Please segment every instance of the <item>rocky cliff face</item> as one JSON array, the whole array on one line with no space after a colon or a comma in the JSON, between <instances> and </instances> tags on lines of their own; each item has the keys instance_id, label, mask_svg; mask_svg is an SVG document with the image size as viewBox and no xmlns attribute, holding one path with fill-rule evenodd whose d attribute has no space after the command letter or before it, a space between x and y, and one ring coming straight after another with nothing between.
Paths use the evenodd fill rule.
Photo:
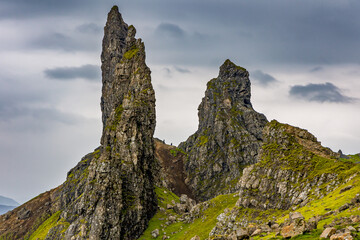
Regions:
<instances>
[{"instance_id":1,"label":"rocky cliff face","mask_svg":"<svg viewBox=\"0 0 360 240\"><path fill-rule=\"evenodd\" d=\"M148 221L156 211L157 202L154 190L151 166L154 161L154 148L153 135L155 127L155 98L150 76L150 71L145 62L145 54L144 45L140 39L135 39L135 28L124 23L118 10L115 6L109 13L104 35L102 57L103 85L101 107L103 114L103 132L100 149L96 156L92 155L88 168L81 170L84 180L84 184L78 184L72 187L78 188L78 193L70 200L61 201L61 209L65 209L61 215L64 221L71 224L66 230L62 227L54 227L48 234L48 239L64 238L68 239L94 239L135 239L146 227ZM60 194L61 199L66 198L68 194Z\"/></svg>"},{"instance_id":2,"label":"rocky cliff face","mask_svg":"<svg viewBox=\"0 0 360 240\"><path fill-rule=\"evenodd\" d=\"M187 153L188 158L185 164L185 172L186 170L189 185L193 188L195 196L200 200L205 200L215 196L221 193L227 193L236 191L236 184L241 174L243 168L247 165L255 163L262 140L262 130L267 122L266 117L262 114L256 112L252 107L250 100L250 86L249 73L243 68L237 66L228 59L220 68L219 76L208 82L205 96L199 106L199 127L196 133L188 138L187 142L181 143L179 147Z\"/></svg>"},{"instance_id":3,"label":"rocky cliff face","mask_svg":"<svg viewBox=\"0 0 360 240\"><path fill-rule=\"evenodd\" d=\"M56 225L50 229L45 239L136 239L146 227L149 220L156 211L157 203L153 183L153 174L151 170L154 160L154 146L153 135L155 127L155 98L150 76L150 71L145 62L145 54L144 45L140 39L135 39L136 28L125 24L117 8L113 7L108 16L103 43L102 61L103 85L101 103L103 125L103 133L100 147L92 153L85 156L79 164L68 173L67 180L61 189L54 194L53 211L60 214Z\"/></svg>"},{"instance_id":4,"label":"rocky cliff face","mask_svg":"<svg viewBox=\"0 0 360 240\"><path fill-rule=\"evenodd\" d=\"M244 169L243 174L239 182L240 188L239 199L236 205L248 208L267 209L287 209L293 206L298 205L303 206L313 199L322 197L332 190L339 182L338 176L340 172L337 167L343 168L344 164L335 159L340 157L328 148L323 147L312 134L305 130L285 124L279 123L273 119L264 129L263 134L264 142L259 155L259 162Z\"/></svg>"}]
</instances>

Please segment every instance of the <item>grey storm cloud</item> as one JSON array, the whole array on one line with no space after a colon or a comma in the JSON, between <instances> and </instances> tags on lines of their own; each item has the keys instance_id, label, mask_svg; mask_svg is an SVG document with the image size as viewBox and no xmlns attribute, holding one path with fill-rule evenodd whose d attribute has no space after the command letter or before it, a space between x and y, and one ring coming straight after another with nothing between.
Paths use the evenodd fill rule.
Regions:
<instances>
[{"instance_id":1,"label":"grey storm cloud","mask_svg":"<svg viewBox=\"0 0 360 240\"><path fill-rule=\"evenodd\" d=\"M269 74L265 73L260 70L256 70L251 73L252 80L253 80L263 86L268 86L279 81L274 78L274 77Z\"/></svg>"},{"instance_id":2,"label":"grey storm cloud","mask_svg":"<svg viewBox=\"0 0 360 240\"><path fill-rule=\"evenodd\" d=\"M308 84L304 86L298 85L292 86L289 92L290 96L297 98L302 99L309 101L322 102L347 103L353 102L355 99L344 95L338 87L331 83L327 82L328 83L320 84Z\"/></svg>"},{"instance_id":3,"label":"grey storm cloud","mask_svg":"<svg viewBox=\"0 0 360 240\"><path fill-rule=\"evenodd\" d=\"M85 51L98 51L100 44L95 42L91 39L85 38L85 36L71 37L63 33L55 32L53 33L44 33L44 35L31 40L26 44L26 49L39 49L56 50L60 50L68 52ZM95 34L94 39L97 39L97 36ZM89 29L85 30L82 31L89 31Z\"/></svg>"},{"instance_id":4,"label":"grey storm cloud","mask_svg":"<svg viewBox=\"0 0 360 240\"><path fill-rule=\"evenodd\" d=\"M87 79L85 80L100 82L101 75L99 66L87 64L79 67L61 67L50 69L43 70L46 76L47 77L52 79L68 81L69 80L73 80L78 78Z\"/></svg>"},{"instance_id":5,"label":"grey storm cloud","mask_svg":"<svg viewBox=\"0 0 360 240\"><path fill-rule=\"evenodd\" d=\"M103 28L98 25L94 23L86 23L81 25L76 28L79 32L89 34L96 34L101 33L102 29Z\"/></svg>"},{"instance_id":6,"label":"grey storm cloud","mask_svg":"<svg viewBox=\"0 0 360 240\"><path fill-rule=\"evenodd\" d=\"M180 67L176 66L175 67L174 66L175 70L181 73L190 73L191 71L185 68Z\"/></svg>"},{"instance_id":7,"label":"grey storm cloud","mask_svg":"<svg viewBox=\"0 0 360 240\"><path fill-rule=\"evenodd\" d=\"M181 38L185 37L185 31L177 25L176 24L166 23L162 23L156 28L156 32L162 35L168 36L176 38Z\"/></svg>"},{"instance_id":8,"label":"grey storm cloud","mask_svg":"<svg viewBox=\"0 0 360 240\"><path fill-rule=\"evenodd\" d=\"M310 70L310 72L318 72L324 69L322 68L324 67L317 66L319 67L315 67Z\"/></svg>"},{"instance_id":9,"label":"grey storm cloud","mask_svg":"<svg viewBox=\"0 0 360 240\"><path fill-rule=\"evenodd\" d=\"M125 21L133 24L138 28L141 22L138 17L149 24L156 34L142 32L142 37L147 47L149 59L158 63L217 66L224 59L228 58L233 59L245 66L267 63L327 64L340 63L360 63L360 16L357 12L360 8L360 1L356 0L338 1L327 1L325 5L323 1L303 0L288 1L284 0L274 0L244 1L226 0L221 2L204 0L194 1L187 0L171 2L164 0L160 0L155 4L146 0L122 2L113 0L98 1L94 0L68 0L60 1L50 0L46 1L38 0L1 0L0 5L0 19L17 19L30 18L42 21L42 17L61 17L69 24L76 20L84 20L88 23L77 29L81 32L96 33L105 20L106 14L113 4L118 4ZM34 43L33 47L47 47L51 49L62 49L69 51L94 49L94 45L85 47L83 39L76 41L64 33L56 33ZM168 37L167 41L159 41L159 37Z\"/></svg>"}]
</instances>

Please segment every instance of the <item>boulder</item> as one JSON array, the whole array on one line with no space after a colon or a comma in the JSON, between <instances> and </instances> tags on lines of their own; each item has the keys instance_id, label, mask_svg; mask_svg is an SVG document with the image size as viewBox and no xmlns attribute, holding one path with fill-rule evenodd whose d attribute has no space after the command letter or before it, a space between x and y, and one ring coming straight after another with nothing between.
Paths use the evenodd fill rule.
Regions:
<instances>
[{"instance_id":1,"label":"boulder","mask_svg":"<svg viewBox=\"0 0 360 240\"><path fill-rule=\"evenodd\" d=\"M22 208L17 212L17 216L19 220L23 220L29 218L31 215L31 211L27 209L24 207Z\"/></svg>"},{"instance_id":2,"label":"boulder","mask_svg":"<svg viewBox=\"0 0 360 240\"><path fill-rule=\"evenodd\" d=\"M200 240L200 237L196 235L189 240Z\"/></svg>"},{"instance_id":3,"label":"boulder","mask_svg":"<svg viewBox=\"0 0 360 240\"><path fill-rule=\"evenodd\" d=\"M247 239L249 238L249 234L247 230L248 229L242 228L240 228L236 230L236 236L238 240L243 239Z\"/></svg>"},{"instance_id":4,"label":"boulder","mask_svg":"<svg viewBox=\"0 0 360 240\"><path fill-rule=\"evenodd\" d=\"M156 229L151 232L151 236L154 238L157 238L159 235L160 234L159 229Z\"/></svg>"},{"instance_id":5,"label":"boulder","mask_svg":"<svg viewBox=\"0 0 360 240\"><path fill-rule=\"evenodd\" d=\"M282 237L286 238L295 237L295 236L303 234L306 230L306 225L305 218L298 212L291 213L293 212L289 213L289 219L286 220L283 227L281 228L280 233Z\"/></svg>"},{"instance_id":6,"label":"boulder","mask_svg":"<svg viewBox=\"0 0 360 240\"><path fill-rule=\"evenodd\" d=\"M251 235L251 237L256 236L262 233L262 230L260 229L256 229Z\"/></svg>"},{"instance_id":7,"label":"boulder","mask_svg":"<svg viewBox=\"0 0 360 240\"><path fill-rule=\"evenodd\" d=\"M325 228L325 229L320 236L320 238L327 238L331 237L334 233L335 235L336 229L332 227L327 227L329 228Z\"/></svg>"},{"instance_id":8,"label":"boulder","mask_svg":"<svg viewBox=\"0 0 360 240\"><path fill-rule=\"evenodd\" d=\"M341 233L335 234L330 237L330 240L353 240L353 236L350 233L346 232L345 233Z\"/></svg>"}]
</instances>

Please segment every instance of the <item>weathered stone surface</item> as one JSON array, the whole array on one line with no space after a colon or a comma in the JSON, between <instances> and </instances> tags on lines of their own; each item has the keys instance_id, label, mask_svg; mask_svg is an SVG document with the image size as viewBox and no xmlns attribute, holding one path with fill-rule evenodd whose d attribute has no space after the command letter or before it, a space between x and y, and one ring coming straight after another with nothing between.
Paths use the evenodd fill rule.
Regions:
<instances>
[{"instance_id":1,"label":"weathered stone surface","mask_svg":"<svg viewBox=\"0 0 360 240\"><path fill-rule=\"evenodd\" d=\"M331 227L329 228L325 228L321 235L320 234L320 238L330 238L334 233L335 235L336 230L335 228Z\"/></svg>"},{"instance_id":2,"label":"weathered stone surface","mask_svg":"<svg viewBox=\"0 0 360 240\"><path fill-rule=\"evenodd\" d=\"M24 207L20 209L17 213L17 215L18 219L23 220L29 218L31 215L31 211L27 209Z\"/></svg>"},{"instance_id":3,"label":"weathered stone surface","mask_svg":"<svg viewBox=\"0 0 360 240\"><path fill-rule=\"evenodd\" d=\"M337 173L329 171L310 177L309 174L315 168L319 157L327 158L332 162L331 158L336 158L337 154L332 152L329 148L323 147L312 134L305 130L285 124L284 125L274 120L267 124L263 131L263 144L259 154L259 162L245 168L239 182L240 190L237 205L245 207L265 209L287 209L294 205L305 206L309 200L309 192L315 188L319 188L315 192L320 198L322 195L319 186L328 183L323 192L330 192L336 184Z\"/></svg>"},{"instance_id":4,"label":"weathered stone surface","mask_svg":"<svg viewBox=\"0 0 360 240\"><path fill-rule=\"evenodd\" d=\"M200 240L200 237L196 235L189 240Z\"/></svg>"},{"instance_id":5,"label":"weathered stone surface","mask_svg":"<svg viewBox=\"0 0 360 240\"><path fill-rule=\"evenodd\" d=\"M153 238L157 238L159 235L159 229L156 229L152 231L151 234Z\"/></svg>"},{"instance_id":6,"label":"weathered stone surface","mask_svg":"<svg viewBox=\"0 0 360 240\"><path fill-rule=\"evenodd\" d=\"M249 237L249 233L246 228L240 228L236 230L236 235L237 239L248 239Z\"/></svg>"},{"instance_id":7,"label":"weathered stone surface","mask_svg":"<svg viewBox=\"0 0 360 240\"><path fill-rule=\"evenodd\" d=\"M352 240L354 239L352 235L351 234L351 233L346 232L344 233L339 233L331 235L330 240Z\"/></svg>"},{"instance_id":8,"label":"weathered stone surface","mask_svg":"<svg viewBox=\"0 0 360 240\"><path fill-rule=\"evenodd\" d=\"M237 191L236 184L241 174L243 167L256 162L257 157L262 138L262 130L267 122L266 117L262 114L258 113L254 110L250 101L250 88L249 73L243 68L237 66L229 60L226 60L224 64L220 67L219 76L208 82L205 96L198 108L199 124L198 130L184 142L178 146L187 153L188 159L185 163L185 171L187 175L188 181L194 192L195 197L200 200L205 200L215 196L221 193L227 193Z\"/></svg>"},{"instance_id":9,"label":"weathered stone surface","mask_svg":"<svg viewBox=\"0 0 360 240\"><path fill-rule=\"evenodd\" d=\"M262 230L260 229L256 229L251 235L251 237L256 236L262 233Z\"/></svg>"},{"instance_id":10,"label":"weathered stone surface","mask_svg":"<svg viewBox=\"0 0 360 240\"><path fill-rule=\"evenodd\" d=\"M352 226L347 226L349 227L345 228L351 232L357 232L357 230Z\"/></svg>"},{"instance_id":11,"label":"weathered stone surface","mask_svg":"<svg viewBox=\"0 0 360 240\"><path fill-rule=\"evenodd\" d=\"M62 211L61 220L49 233L46 239L136 239L145 230L150 219L156 211L157 203L153 185L154 181L152 166L154 162L154 146L153 135L155 127L155 98L150 76L150 71L145 62L145 54L144 45L140 39L135 39L136 28L125 24L116 6L110 10L104 31L103 50L101 57L102 63L102 77L103 85L101 103L103 126L103 132L101 140L101 146L92 153L84 157L80 163L68 173L67 180L59 194L59 200L54 205L54 209ZM65 221L69 224L60 224Z\"/></svg>"},{"instance_id":12,"label":"weathered stone surface","mask_svg":"<svg viewBox=\"0 0 360 240\"><path fill-rule=\"evenodd\" d=\"M306 230L306 225L305 218L298 212L294 212L296 213L290 213L289 215L289 219L288 219L284 222L284 226L281 228L280 233L282 237L286 238L295 237L295 236L303 234Z\"/></svg>"}]
</instances>

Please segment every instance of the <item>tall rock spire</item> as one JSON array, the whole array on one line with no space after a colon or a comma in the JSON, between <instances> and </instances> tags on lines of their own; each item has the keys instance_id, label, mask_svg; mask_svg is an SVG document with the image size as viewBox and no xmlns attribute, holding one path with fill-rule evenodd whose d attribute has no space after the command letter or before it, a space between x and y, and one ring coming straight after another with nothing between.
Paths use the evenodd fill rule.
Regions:
<instances>
[{"instance_id":1,"label":"tall rock spire","mask_svg":"<svg viewBox=\"0 0 360 240\"><path fill-rule=\"evenodd\" d=\"M151 82L150 71L145 62L145 50L143 42L135 37L136 31L134 27L125 24L116 6L111 9L108 15L103 42L102 61L102 69L103 83L101 103L103 126L103 131L100 148L93 153L88 155L73 169L68 173L68 177L59 194L56 210L62 211L57 225L50 230L47 239L91 239L95 240L106 239L137 239L146 228L149 220L155 214L157 206L157 200L154 189L152 167L154 163L154 143L153 136L155 128L155 94Z\"/></svg>"},{"instance_id":2,"label":"tall rock spire","mask_svg":"<svg viewBox=\"0 0 360 240\"><path fill-rule=\"evenodd\" d=\"M185 171L187 175L187 180L199 200L206 200L219 194L224 193L233 192L237 190L236 184L244 167L249 164L255 163L262 138L262 130L267 122L266 117L262 114L256 112L252 107L250 100L251 99L249 74L244 68L237 66L229 60L226 60L220 68L219 76L208 82L205 96L198 108L199 124L198 130L194 135L190 136L186 142L180 144L180 146L188 155L188 159L185 163Z\"/></svg>"}]
</instances>

